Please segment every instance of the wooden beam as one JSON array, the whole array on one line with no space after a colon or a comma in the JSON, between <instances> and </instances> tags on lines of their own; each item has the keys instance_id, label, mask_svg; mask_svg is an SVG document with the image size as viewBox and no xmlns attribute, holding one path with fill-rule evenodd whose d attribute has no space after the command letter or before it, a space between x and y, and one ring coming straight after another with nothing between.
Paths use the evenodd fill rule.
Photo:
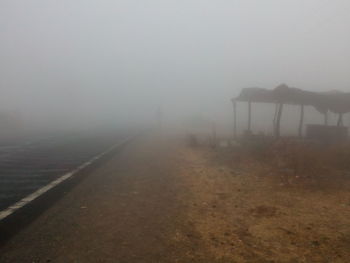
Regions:
<instances>
[{"instance_id":1,"label":"wooden beam","mask_svg":"<svg viewBox=\"0 0 350 263\"><path fill-rule=\"evenodd\" d=\"M248 130L247 128L248 132L251 132L251 104L252 104L250 100L248 103Z\"/></svg>"},{"instance_id":2,"label":"wooden beam","mask_svg":"<svg viewBox=\"0 0 350 263\"><path fill-rule=\"evenodd\" d=\"M276 122L278 113L278 109L279 105L277 102L275 105L275 109L273 123L273 133L275 133L276 126Z\"/></svg>"},{"instance_id":3,"label":"wooden beam","mask_svg":"<svg viewBox=\"0 0 350 263\"><path fill-rule=\"evenodd\" d=\"M301 139L302 137L303 122L304 120L304 105L300 105L300 116L299 125L298 134Z\"/></svg>"},{"instance_id":4,"label":"wooden beam","mask_svg":"<svg viewBox=\"0 0 350 263\"><path fill-rule=\"evenodd\" d=\"M328 126L328 109L324 114L324 125Z\"/></svg>"},{"instance_id":5,"label":"wooden beam","mask_svg":"<svg viewBox=\"0 0 350 263\"><path fill-rule=\"evenodd\" d=\"M277 118L276 121L275 133L275 137L278 138L280 137L280 123L282 115L283 109L283 103L280 103L279 105Z\"/></svg>"},{"instance_id":6,"label":"wooden beam","mask_svg":"<svg viewBox=\"0 0 350 263\"><path fill-rule=\"evenodd\" d=\"M343 126L343 113L339 113L338 122L337 121L337 126Z\"/></svg>"}]
</instances>

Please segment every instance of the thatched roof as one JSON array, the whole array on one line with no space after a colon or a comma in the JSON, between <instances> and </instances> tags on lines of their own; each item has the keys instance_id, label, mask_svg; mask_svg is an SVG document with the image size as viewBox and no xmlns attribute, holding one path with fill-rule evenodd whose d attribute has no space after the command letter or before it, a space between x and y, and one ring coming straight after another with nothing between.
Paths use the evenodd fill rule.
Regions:
<instances>
[{"instance_id":1,"label":"thatched roof","mask_svg":"<svg viewBox=\"0 0 350 263\"><path fill-rule=\"evenodd\" d=\"M270 103L280 103L296 105L308 105L313 106L322 113L326 112L327 110L331 111L335 113L345 113L350 112L350 93L341 92L337 91L325 92L312 92L290 87L284 84L277 86L274 90L270 90L261 88L244 88L238 97L233 99L237 101L244 101Z\"/></svg>"}]
</instances>

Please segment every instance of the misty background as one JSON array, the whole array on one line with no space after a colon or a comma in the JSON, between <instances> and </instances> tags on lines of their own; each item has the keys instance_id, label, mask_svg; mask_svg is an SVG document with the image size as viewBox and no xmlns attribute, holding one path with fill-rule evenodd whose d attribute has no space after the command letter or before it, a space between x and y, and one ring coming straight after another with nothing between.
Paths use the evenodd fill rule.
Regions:
<instances>
[{"instance_id":1,"label":"misty background","mask_svg":"<svg viewBox=\"0 0 350 263\"><path fill-rule=\"evenodd\" d=\"M142 1L130 0L83 0L1 0L0 5L0 111L19 116L24 127L39 128L85 128L107 125L141 125L153 122L157 108L163 108L164 121L170 123L181 122L183 118L199 117L216 121L219 128L229 132L232 125L232 109L230 98L237 96L241 88L255 86L266 88L274 88L283 82L293 87L314 91L340 90L350 92L350 33L350 2L345 0L247 0L196 0L177 1L155 0ZM266 132L271 128L273 107L253 108L253 129L257 127ZM311 108L306 122L322 122L324 118ZM291 110L286 109L285 119L297 122L298 110L290 106ZM245 126L244 103L240 121Z\"/></svg>"}]
</instances>

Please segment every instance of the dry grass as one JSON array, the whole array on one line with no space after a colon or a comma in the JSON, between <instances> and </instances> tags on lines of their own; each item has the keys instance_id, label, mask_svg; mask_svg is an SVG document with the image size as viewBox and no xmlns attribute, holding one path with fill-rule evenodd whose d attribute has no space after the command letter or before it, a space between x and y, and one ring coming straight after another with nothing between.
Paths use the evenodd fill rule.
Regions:
<instances>
[{"instance_id":1,"label":"dry grass","mask_svg":"<svg viewBox=\"0 0 350 263\"><path fill-rule=\"evenodd\" d=\"M276 179L281 183L287 185L309 185L320 186L325 185L330 186L335 183L341 184L341 180L348 180L350 173L350 144L336 145L329 146L295 140L286 138L276 141L260 140L243 142L241 146L230 150L226 157L231 159L232 166L246 170L250 170L254 169L254 173L264 176L269 175Z\"/></svg>"},{"instance_id":2,"label":"dry grass","mask_svg":"<svg viewBox=\"0 0 350 263\"><path fill-rule=\"evenodd\" d=\"M301 143L289 139L277 142L250 142L234 148L220 148L213 150L209 148L184 149L182 155L187 164L183 165L181 174L185 182L187 193L183 198L188 208L188 219L195 228L206 245L208 251L222 262L338 262L348 262L350 247L349 209L350 205L349 188L349 180L337 174L346 170L349 146L322 147L317 145Z\"/></svg>"}]
</instances>

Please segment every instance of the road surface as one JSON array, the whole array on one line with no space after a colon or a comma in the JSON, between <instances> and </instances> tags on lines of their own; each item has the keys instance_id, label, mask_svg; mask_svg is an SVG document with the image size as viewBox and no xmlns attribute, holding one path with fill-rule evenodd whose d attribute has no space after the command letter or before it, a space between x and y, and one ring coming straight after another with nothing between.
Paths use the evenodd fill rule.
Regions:
<instances>
[{"instance_id":1,"label":"road surface","mask_svg":"<svg viewBox=\"0 0 350 263\"><path fill-rule=\"evenodd\" d=\"M202 257L195 257L194 250L198 244L177 238L180 232L195 236L190 224L186 221L181 208L183 204L176 199L181 183L175 175L178 161L177 156L171 155L173 144L160 143L148 138L141 138L132 143L120 153L116 155L104 165L93 172L27 227L12 238L0 251L0 262L120 262L190 262L194 257L198 263Z\"/></svg>"},{"instance_id":2,"label":"road surface","mask_svg":"<svg viewBox=\"0 0 350 263\"><path fill-rule=\"evenodd\" d=\"M81 262L85 263L100 262L126 263L189 262L229 263L236 262L348 262L350 255L350 225L349 180L345 178L339 186L313 189L283 186L257 161L234 158L234 152L229 149L212 149L204 147L192 148L184 146L181 141L144 136L137 138L97 169L90 172L74 187L68 191L30 224L11 239L0 250L0 263L19 262L54 262L60 263Z\"/></svg>"}]
</instances>

